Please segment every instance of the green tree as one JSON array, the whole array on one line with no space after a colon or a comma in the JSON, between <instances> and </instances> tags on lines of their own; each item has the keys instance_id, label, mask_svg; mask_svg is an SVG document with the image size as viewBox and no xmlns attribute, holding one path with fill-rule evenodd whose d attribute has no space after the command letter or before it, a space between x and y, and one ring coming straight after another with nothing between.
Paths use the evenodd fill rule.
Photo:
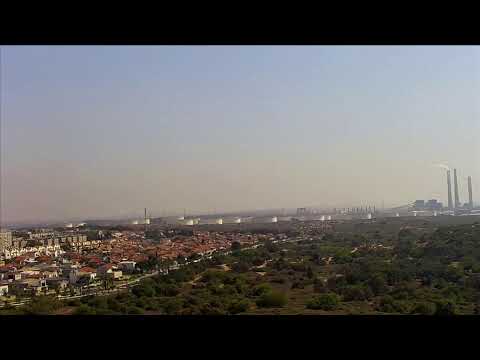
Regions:
<instances>
[{"instance_id":1,"label":"green tree","mask_svg":"<svg viewBox=\"0 0 480 360\"><path fill-rule=\"evenodd\" d=\"M455 315L457 311L455 302L450 301L440 301L436 303L436 310L435 315L446 316Z\"/></svg>"},{"instance_id":2,"label":"green tree","mask_svg":"<svg viewBox=\"0 0 480 360\"><path fill-rule=\"evenodd\" d=\"M34 315L45 315L49 314L58 309L63 305L57 298L49 296L35 296L31 301L24 309L27 314Z\"/></svg>"},{"instance_id":3,"label":"green tree","mask_svg":"<svg viewBox=\"0 0 480 360\"><path fill-rule=\"evenodd\" d=\"M276 307L281 307L285 306L287 302L287 298L285 294L280 292L274 291L272 291L262 294L256 303L258 305L256 306L269 308Z\"/></svg>"},{"instance_id":4,"label":"green tree","mask_svg":"<svg viewBox=\"0 0 480 360\"><path fill-rule=\"evenodd\" d=\"M384 294L387 290L387 284L386 280L384 276L379 274L372 277L368 282L369 285L372 291L376 296Z\"/></svg>"},{"instance_id":5,"label":"green tree","mask_svg":"<svg viewBox=\"0 0 480 360\"><path fill-rule=\"evenodd\" d=\"M272 290L271 286L267 283L263 283L256 286L252 289L252 295L255 296L261 296L266 293L271 292Z\"/></svg>"},{"instance_id":6,"label":"green tree","mask_svg":"<svg viewBox=\"0 0 480 360\"><path fill-rule=\"evenodd\" d=\"M371 291L368 287L361 285L352 285L345 287L342 291L342 295L344 296L344 300L347 301L361 301L368 300L372 295Z\"/></svg>"},{"instance_id":7,"label":"green tree","mask_svg":"<svg viewBox=\"0 0 480 360\"><path fill-rule=\"evenodd\" d=\"M132 306L127 308L127 314L132 315L140 315L144 313L143 309L140 308L136 306Z\"/></svg>"},{"instance_id":8,"label":"green tree","mask_svg":"<svg viewBox=\"0 0 480 360\"><path fill-rule=\"evenodd\" d=\"M236 300L231 303L228 308L228 311L232 314L236 314L244 312L248 310L250 306L250 302L248 300L244 299L239 299L241 300Z\"/></svg>"},{"instance_id":9,"label":"green tree","mask_svg":"<svg viewBox=\"0 0 480 360\"><path fill-rule=\"evenodd\" d=\"M478 302L477 302L474 307L474 314L476 315L480 315L480 303Z\"/></svg>"},{"instance_id":10,"label":"green tree","mask_svg":"<svg viewBox=\"0 0 480 360\"><path fill-rule=\"evenodd\" d=\"M326 310L328 311L337 309L338 306L340 302L340 298L337 294L333 293L327 293L315 297L308 302L306 306L308 309L321 310Z\"/></svg>"},{"instance_id":11,"label":"green tree","mask_svg":"<svg viewBox=\"0 0 480 360\"><path fill-rule=\"evenodd\" d=\"M306 274L309 279L313 279L315 275L311 267L309 265L307 268Z\"/></svg>"},{"instance_id":12,"label":"green tree","mask_svg":"<svg viewBox=\"0 0 480 360\"><path fill-rule=\"evenodd\" d=\"M434 315L436 312L436 307L435 303L426 301L423 301L418 303L413 307L412 314L430 315Z\"/></svg>"},{"instance_id":13,"label":"green tree","mask_svg":"<svg viewBox=\"0 0 480 360\"><path fill-rule=\"evenodd\" d=\"M81 304L73 313L73 315L95 315L96 313L95 309L85 304Z\"/></svg>"},{"instance_id":14,"label":"green tree","mask_svg":"<svg viewBox=\"0 0 480 360\"><path fill-rule=\"evenodd\" d=\"M247 263L243 261L238 261L232 265L232 270L235 272L240 273L244 273L249 271L250 267L251 266Z\"/></svg>"},{"instance_id":15,"label":"green tree","mask_svg":"<svg viewBox=\"0 0 480 360\"><path fill-rule=\"evenodd\" d=\"M231 250L234 251L239 251L241 248L241 244L237 241L233 241L231 245Z\"/></svg>"}]
</instances>

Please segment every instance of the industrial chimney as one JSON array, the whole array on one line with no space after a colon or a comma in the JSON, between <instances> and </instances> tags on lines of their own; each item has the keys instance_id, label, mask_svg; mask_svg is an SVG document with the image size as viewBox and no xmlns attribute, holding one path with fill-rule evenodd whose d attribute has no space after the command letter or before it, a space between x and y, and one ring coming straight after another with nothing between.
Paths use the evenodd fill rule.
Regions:
<instances>
[{"instance_id":1,"label":"industrial chimney","mask_svg":"<svg viewBox=\"0 0 480 360\"><path fill-rule=\"evenodd\" d=\"M457 174L456 169L454 169L454 192L455 204L455 208L461 207L460 206L459 193L458 189Z\"/></svg>"},{"instance_id":2,"label":"industrial chimney","mask_svg":"<svg viewBox=\"0 0 480 360\"><path fill-rule=\"evenodd\" d=\"M468 188L469 204L469 208L472 209L473 209L473 202L472 189L471 176L468 176Z\"/></svg>"},{"instance_id":3,"label":"industrial chimney","mask_svg":"<svg viewBox=\"0 0 480 360\"><path fill-rule=\"evenodd\" d=\"M146 239L147 227L147 210L145 207L144 212L144 219L145 233L145 237Z\"/></svg>"},{"instance_id":4,"label":"industrial chimney","mask_svg":"<svg viewBox=\"0 0 480 360\"><path fill-rule=\"evenodd\" d=\"M452 198L451 185L451 181L450 170L447 170L447 178L448 196L448 209L451 210L453 209Z\"/></svg>"}]
</instances>

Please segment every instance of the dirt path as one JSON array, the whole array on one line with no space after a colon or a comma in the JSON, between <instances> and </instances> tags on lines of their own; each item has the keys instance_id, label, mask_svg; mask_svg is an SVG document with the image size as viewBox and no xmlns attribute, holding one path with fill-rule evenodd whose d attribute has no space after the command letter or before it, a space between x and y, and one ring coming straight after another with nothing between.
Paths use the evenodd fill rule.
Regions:
<instances>
[{"instance_id":1,"label":"dirt path","mask_svg":"<svg viewBox=\"0 0 480 360\"><path fill-rule=\"evenodd\" d=\"M228 265L224 264L220 265L224 271L230 271L231 269Z\"/></svg>"},{"instance_id":2,"label":"dirt path","mask_svg":"<svg viewBox=\"0 0 480 360\"><path fill-rule=\"evenodd\" d=\"M189 284L194 285L202 278L202 274L197 275L193 280L192 280L188 282Z\"/></svg>"},{"instance_id":3,"label":"dirt path","mask_svg":"<svg viewBox=\"0 0 480 360\"><path fill-rule=\"evenodd\" d=\"M72 315L75 309L75 307L63 307L53 312L53 315Z\"/></svg>"}]
</instances>

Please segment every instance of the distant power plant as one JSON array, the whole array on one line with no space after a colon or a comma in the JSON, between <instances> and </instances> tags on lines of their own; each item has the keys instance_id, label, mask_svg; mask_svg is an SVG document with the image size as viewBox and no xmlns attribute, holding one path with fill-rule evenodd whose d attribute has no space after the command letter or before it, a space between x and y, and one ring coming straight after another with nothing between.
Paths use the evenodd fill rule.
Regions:
<instances>
[{"instance_id":1,"label":"distant power plant","mask_svg":"<svg viewBox=\"0 0 480 360\"><path fill-rule=\"evenodd\" d=\"M466 203L462 206L460 199L459 193L459 189L457 173L457 169L454 169L454 203L452 200L452 194L451 183L450 170L447 170L447 185L448 207L447 205L448 210L462 209L473 209L472 181L470 176L467 177L468 183L468 203Z\"/></svg>"},{"instance_id":2,"label":"distant power plant","mask_svg":"<svg viewBox=\"0 0 480 360\"><path fill-rule=\"evenodd\" d=\"M453 195L452 192L451 171L447 166L443 164L439 166L446 169L447 181L447 196L448 202L445 208L442 203L437 201L435 198L427 201L423 200L416 200L411 207L409 211L413 211L413 215L417 217L417 213L422 216L431 216L429 215L438 216L439 214L460 215L466 215L473 214L472 210L474 210L472 190L472 181L471 176L467 176L468 184L468 204L466 201L463 205L460 200L459 181L458 183L457 169L453 169ZM443 211L447 210L447 212L441 212Z\"/></svg>"}]
</instances>

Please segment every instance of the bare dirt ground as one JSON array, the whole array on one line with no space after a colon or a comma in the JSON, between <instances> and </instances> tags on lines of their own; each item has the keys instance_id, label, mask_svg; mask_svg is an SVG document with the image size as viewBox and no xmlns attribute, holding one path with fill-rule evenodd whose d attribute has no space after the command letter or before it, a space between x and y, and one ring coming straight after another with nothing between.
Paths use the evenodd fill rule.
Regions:
<instances>
[{"instance_id":1,"label":"bare dirt ground","mask_svg":"<svg viewBox=\"0 0 480 360\"><path fill-rule=\"evenodd\" d=\"M72 315L72 314L75 309L75 307L62 307L54 312L53 315Z\"/></svg>"}]
</instances>

